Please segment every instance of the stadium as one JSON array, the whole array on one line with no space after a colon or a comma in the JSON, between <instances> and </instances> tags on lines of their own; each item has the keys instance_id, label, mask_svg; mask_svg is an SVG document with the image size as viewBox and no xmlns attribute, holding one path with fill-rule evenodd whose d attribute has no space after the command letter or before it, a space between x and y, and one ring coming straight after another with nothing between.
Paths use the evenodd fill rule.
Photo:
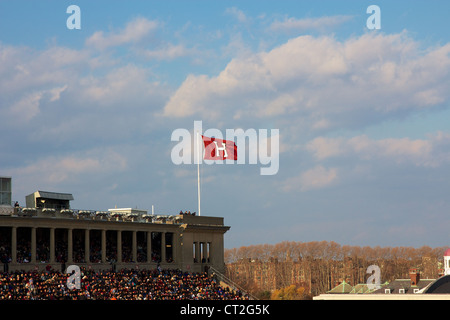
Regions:
<instances>
[{"instance_id":1,"label":"stadium","mask_svg":"<svg viewBox=\"0 0 450 320\"><path fill-rule=\"evenodd\" d=\"M0 177L0 255L3 268L0 278L0 299L24 300L73 299L173 300L180 299L245 299L241 291L232 289L220 281L224 268L224 234L231 227L225 226L223 217L200 216L186 211L173 215L161 215L149 214L144 210L129 208L117 208L101 211L72 209L69 202L74 199L72 194L43 191L37 191L25 197L26 206L11 205L11 177ZM81 269L80 287L71 291L67 286L68 276L67 267L75 265Z\"/></svg>"}]
</instances>

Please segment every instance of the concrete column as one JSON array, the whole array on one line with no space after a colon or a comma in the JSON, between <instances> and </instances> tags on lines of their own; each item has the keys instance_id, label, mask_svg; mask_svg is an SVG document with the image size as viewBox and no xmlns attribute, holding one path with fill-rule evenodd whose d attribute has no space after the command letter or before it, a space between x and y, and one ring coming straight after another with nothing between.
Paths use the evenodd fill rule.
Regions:
<instances>
[{"instance_id":1,"label":"concrete column","mask_svg":"<svg viewBox=\"0 0 450 320\"><path fill-rule=\"evenodd\" d=\"M179 234L175 232L172 235L172 258L174 263L178 263L179 260L177 254L178 256L178 244L180 240Z\"/></svg>"},{"instance_id":2,"label":"concrete column","mask_svg":"<svg viewBox=\"0 0 450 320\"><path fill-rule=\"evenodd\" d=\"M205 262L205 242L200 242L200 262L203 263Z\"/></svg>"},{"instance_id":3,"label":"concrete column","mask_svg":"<svg viewBox=\"0 0 450 320\"><path fill-rule=\"evenodd\" d=\"M165 238L166 232L162 232L161 235L161 263L165 263L166 261L166 245Z\"/></svg>"},{"instance_id":4,"label":"concrete column","mask_svg":"<svg viewBox=\"0 0 450 320\"><path fill-rule=\"evenodd\" d=\"M50 258L49 263L55 263L55 228L50 228Z\"/></svg>"},{"instance_id":5,"label":"concrete column","mask_svg":"<svg viewBox=\"0 0 450 320\"><path fill-rule=\"evenodd\" d=\"M104 263L106 262L106 230L102 230L101 233L101 245L102 255L101 262Z\"/></svg>"},{"instance_id":6,"label":"concrete column","mask_svg":"<svg viewBox=\"0 0 450 320\"><path fill-rule=\"evenodd\" d=\"M214 265L216 262L215 256L216 252L215 247L215 242L213 241L214 242L210 242L209 253L210 263Z\"/></svg>"},{"instance_id":7,"label":"concrete column","mask_svg":"<svg viewBox=\"0 0 450 320\"><path fill-rule=\"evenodd\" d=\"M212 242L208 242L208 255L209 263L212 263L213 259L212 261L212 253L213 251L212 246Z\"/></svg>"},{"instance_id":8,"label":"concrete column","mask_svg":"<svg viewBox=\"0 0 450 320\"><path fill-rule=\"evenodd\" d=\"M17 227L12 227L11 238L11 253L12 263L16 263L17 261Z\"/></svg>"},{"instance_id":9,"label":"concrete column","mask_svg":"<svg viewBox=\"0 0 450 320\"><path fill-rule=\"evenodd\" d=\"M37 228L33 227L31 229L31 263L36 263L36 229Z\"/></svg>"},{"instance_id":10,"label":"concrete column","mask_svg":"<svg viewBox=\"0 0 450 320\"><path fill-rule=\"evenodd\" d=\"M137 260L137 231L132 231L132 259L136 264Z\"/></svg>"},{"instance_id":11,"label":"concrete column","mask_svg":"<svg viewBox=\"0 0 450 320\"><path fill-rule=\"evenodd\" d=\"M68 232L68 256L67 261L69 265L73 263L73 229L70 229L69 227Z\"/></svg>"},{"instance_id":12,"label":"concrete column","mask_svg":"<svg viewBox=\"0 0 450 320\"><path fill-rule=\"evenodd\" d=\"M84 230L85 234L85 259L84 259L86 263L89 263L90 261L90 230L88 229L86 229Z\"/></svg>"},{"instance_id":13,"label":"concrete column","mask_svg":"<svg viewBox=\"0 0 450 320\"><path fill-rule=\"evenodd\" d=\"M195 258L194 262L198 262L197 263L201 262L200 259L200 243L198 242L194 242L195 250Z\"/></svg>"},{"instance_id":14,"label":"concrete column","mask_svg":"<svg viewBox=\"0 0 450 320\"><path fill-rule=\"evenodd\" d=\"M205 253L206 263L208 263L210 259L210 242L206 242L205 245Z\"/></svg>"},{"instance_id":15,"label":"concrete column","mask_svg":"<svg viewBox=\"0 0 450 320\"><path fill-rule=\"evenodd\" d=\"M122 243L121 230L117 230L117 262L120 263L122 262Z\"/></svg>"},{"instance_id":16,"label":"concrete column","mask_svg":"<svg viewBox=\"0 0 450 320\"><path fill-rule=\"evenodd\" d=\"M151 253L152 253L151 247L152 243L151 238L151 231L148 231L147 234L147 263L151 263L152 261L152 257Z\"/></svg>"}]
</instances>

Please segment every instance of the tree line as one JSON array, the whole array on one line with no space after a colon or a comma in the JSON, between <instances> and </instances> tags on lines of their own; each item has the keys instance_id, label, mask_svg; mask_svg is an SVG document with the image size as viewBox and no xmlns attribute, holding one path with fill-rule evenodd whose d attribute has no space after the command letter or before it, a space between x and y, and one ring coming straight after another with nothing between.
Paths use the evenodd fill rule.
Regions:
<instances>
[{"instance_id":1,"label":"tree line","mask_svg":"<svg viewBox=\"0 0 450 320\"><path fill-rule=\"evenodd\" d=\"M423 246L419 248L409 247L379 247L341 245L333 241L292 242L286 241L275 244L265 244L246 246L225 250L226 276L259 298L269 298L274 291L293 286L305 293L304 298L314 296L329 291L344 280L352 285L365 283L370 275L366 272L368 267L374 264L380 267L381 273L381 283L390 282L396 279L408 279L410 268L418 268L421 273L421 278L435 279L442 274L443 262L443 255L447 247L435 247Z\"/></svg>"}]
</instances>

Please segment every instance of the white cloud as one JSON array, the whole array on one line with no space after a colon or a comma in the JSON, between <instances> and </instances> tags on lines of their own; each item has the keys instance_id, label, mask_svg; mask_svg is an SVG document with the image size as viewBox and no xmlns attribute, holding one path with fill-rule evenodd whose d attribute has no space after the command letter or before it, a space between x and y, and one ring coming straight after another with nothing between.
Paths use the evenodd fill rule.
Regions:
<instances>
[{"instance_id":1,"label":"white cloud","mask_svg":"<svg viewBox=\"0 0 450 320\"><path fill-rule=\"evenodd\" d=\"M43 95L43 92L37 92L28 94L18 101L13 104L9 109L11 115L16 119L16 123L28 122L36 116L40 111L39 105L41 99Z\"/></svg>"},{"instance_id":2,"label":"white cloud","mask_svg":"<svg viewBox=\"0 0 450 320\"><path fill-rule=\"evenodd\" d=\"M0 131L3 135L15 132L13 139L4 142L3 146L12 150L10 157L14 157L22 153L14 146L21 145L29 152L35 152L34 157L39 157L43 150L69 145L74 149L90 147L98 141L107 145L128 138L137 136L139 131L147 134L158 123L153 114L161 108L169 93L169 86L160 83L156 75L148 64L144 67L114 55L110 50L96 51L86 47L75 49L58 46L53 46L40 50L28 47L17 47L0 43L0 109L3 113L0 117ZM137 19L130 22L121 32L104 35L99 46L108 46L128 39L133 42L142 40L151 33L152 23L144 19ZM22 129L17 133L17 125L22 125ZM40 147L42 141L45 141L45 148Z\"/></svg>"},{"instance_id":3,"label":"white cloud","mask_svg":"<svg viewBox=\"0 0 450 320\"><path fill-rule=\"evenodd\" d=\"M321 160L342 154L344 151L343 147L344 139L342 138L331 138L317 137L311 141L306 145L306 149L313 153L316 159Z\"/></svg>"},{"instance_id":4,"label":"white cloud","mask_svg":"<svg viewBox=\"0 0 450 320\"><path fill-rule=\"evenodd\" d=\"M29 93L24 96L19 100L13 103L9 108L9 115L16 120L15 123L27 123L34 118L40 113L40 106L41 100L47 97L50 102L54 102L60 99L61 93L67 89L67 85L61 87L57 87L47 90L43 90L35 92Z\"/></svg>"},{"instance_id":5,"label":"white cloud","mask_svg":"<svg viewBox=\"0 0 450 320\"><path fill-rule=\"evenodd\" d=\"M137 50L137 53L141 56L145 57L146 59L167 60L171 60L182 57L194 55L199 53L196 49L186 48L184 44L179 44L175 45L170 43L167 43L161 48L151 50L149 49L141 50Z\"/></svg>"},{"instance_id":6,"label":"white cloud","mask_svg":"<svg viewBox=\"0 0 450 320\"><path fill-rule=\"evenodd\" d=\"M387 35L372 33L342 41L326 36L319 37L303 36L292 39L286 43L267 52L260 52L233 59L219 75L211 77L206 75L189 75L184 82L172 96L164 107L164 114L169 117L184 117L198 115L214 120L221 119L229 119L281 117L289 116L291 120L297 119L306 123L304 130L313 129L330 129L340 126L362 126L394 116L432 107L450 99L450 93L447 89L450 85L450 44L427 49L424 54L419 45L404 34Z\"/></svg>"},{"instance_id":7,"label":"white cloud","mask_svg":"<svg viewBox=\"0 0 450 320\"><path fill-rule=\"evenodd\" d=\"M234 17L240 22L245 22L247 21L247 17L243 11L235 7L231 7L226 9L225 13L230 15Z\"/></svg>"},{"instance_id":8,"label":"white cloud","mask_svg":"<svg viewBox=\"0 0 450 320\"><path fill-rule=\"evenodd\" d=\"M324 188L329 186L336 182L338 178L338 172L336 168L330 168L328 169L320 165L317 166L302 173L296 176L289 178L283 182L283 190L288 192L297 190L301 191L305 191Z\"/></svg>"},{"instance_id":9,"label":"white cloud","mask_svg":"<svg viewBox=\"0 0 450 320\"><path fill-rule=\"evenodd\" d=\"M317 30L327 30L332 27L335 27L352 19L353 16L339 15L337 16L328 16L316 18L303 18L305 19L287 18L287 17L282 21L276 21L271 24L269 28L274 31L284 31L282 32L291 31L302 31L314 29Z\"/></svg>"},{"instance_id":10,"label":"white cloud","mask_svg":"<svg viewBox=\"0 0 450 320\"><path fill-rule=\"evenodd\" d=\"M31 164L16 168L11 171L13 176L30 181L37 182L41 185L49 185L54 186L64 182L76 180L81 176L85 175L124 171L127 167L127 159L122 155L114 151L103 148L100 149L86 151L81 154L72 154L57 156L53 155L37 159Z\"/></svg>"},{"instance_id":11,"label":"white cloud","mask_svg":"<svg viewBox=\"0 0 450 320\"><path fill-rule=\"evenodd\" d=\"M157 29L159 25L157 21L151 21L147 19L143 18L136 18L127 24L127 25L123 30L116 32L110 32L109 34L105 35L103 31L97 31L90 37L86 41L86 46L96 48L102 50L109 48L131 43L136 43L144 39Z\"/></svg>"},{"instance_id":12,"label":"white cloud","mask_svg":"<svg viewBox=\"0 0 450 320\"><path fill-rule=\"evenodd\" d=\"M333 138L317 137L306 144L306 150L312 153L315 158L320 161L336 157L357 158L365 160L383 160L398 164L412 164L416 166L431 167L436 167L448 163L450 159L450 134L439 132L437 134L431 135L426 139L392 138L373 140L365 135L356 136L348 139L340 138Z\"/></svg>"},{"instance_id":13,"label":"white cloud","mask_svg":"<svg viewBox=\"0 0 450 320\"><path fill-rule=\"evenodd\" d=\"M61 93L65 91L67 89L68 85L65 85L61 87L52 88L54 89L49 90L49 94L51 95L50 100L52 102L57 101L60 99L61 95Z\"/></svg>"},{"instance_id":14,"label":"white cloud","mask_svg":"<svg viewBox=\"0 0 450 320\"><path fill-rule=\"evenodd\" d=\"M87 101L94 102L101 105L111 105L120 102L130 104L137 99L141 99L144 97L150 98L152 94L157 94L159 83L150 81L150 74L148 70L139 67L133 64L129 64L112 69L103 76L96 76L90 75L80 79L79 88L81 91L81 96Z\"/></svg>"},{"instance_id":15,"label":"white cloud","mask_svg":"<svg viewBox=\"0 0 450 320\"><path fill-rule=\"evenodd\" d=\"M51 47L42 51L37 51L27 47L22 48L9 46L2 46L0 43L0 93L3 99L7 99L10 97L15 100L19 97L31 92L48 91L50 87L63 87L73 82L78 77L76 77L90 61L90 57L88 52L84 50L77 50L61 47Z\"/></svg>"}]
</instances>

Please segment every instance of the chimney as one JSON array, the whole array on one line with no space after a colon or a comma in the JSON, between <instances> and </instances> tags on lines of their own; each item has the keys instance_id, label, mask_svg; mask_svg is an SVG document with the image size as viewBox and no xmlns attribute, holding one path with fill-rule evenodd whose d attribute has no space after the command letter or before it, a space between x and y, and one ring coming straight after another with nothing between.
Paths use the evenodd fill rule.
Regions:
<instances>
[{"instance_id":1,"label":"chimney","mask_svg":"<svg viewBox=\"0 0 450 320\"><path fill-rule=\"evenodd\" d=\"M417 268L411 268L409 271L410 278L411 282L411 286L417 286L419 281L420 281L420 270Z\"/></svg>"}]
</instances>

